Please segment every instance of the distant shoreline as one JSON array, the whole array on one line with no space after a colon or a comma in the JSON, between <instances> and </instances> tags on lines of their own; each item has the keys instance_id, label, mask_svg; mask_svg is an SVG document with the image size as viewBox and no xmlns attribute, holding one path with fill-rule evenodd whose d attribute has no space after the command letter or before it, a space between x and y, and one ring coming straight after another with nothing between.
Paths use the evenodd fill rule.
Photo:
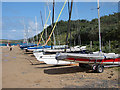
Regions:
<instances>
[{"instance_id":1,"label":"distant shoreline","mask_svg":"<svg viewBox=\"0 0 120 90\"><path fill-rule=\"evenodd\" d=\"M10 40L0 39L0 44L6 43L4 44L11 43L19 43L23 41L24 40Z\"/></svg>"},{"instance_id":2,"label":"distant shoreline","mask_svg":"<svg viewBox=\"0 0 120 90\"><path fill-rule=\"evenodd\" d=\"M24 43L11 43L10 42L11 46L17 46L18 44L21 45ZM7 46L7 43L0 43L0 46Z\"/></svg>"}]
</instances>

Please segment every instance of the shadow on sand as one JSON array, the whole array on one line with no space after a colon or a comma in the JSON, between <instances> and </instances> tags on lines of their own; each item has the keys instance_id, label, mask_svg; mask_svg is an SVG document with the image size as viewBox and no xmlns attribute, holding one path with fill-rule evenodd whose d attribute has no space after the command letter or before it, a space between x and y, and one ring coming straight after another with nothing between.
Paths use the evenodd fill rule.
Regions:
<instances>
[{"instance_id":1,"label":"shadow on sand","mask_svg":"<svg viewBox=\"0 0 120 90\"><path fill-rule=\"evenodd\" d=\"M36 64L31 64L34 65L46 65L46 63L34 63Z\"/></svg>"},{"instance_id":2,"label":"shadow on sand","mask_svg":"<svg viewBox=\"0 0 120 90\"><path fill-rule=\"evenodd\" d=\"M51 65L53 66L50 66L38 67L35 68L48 68L57 67L68 66L66 65ZM45 64L46 64L46 63L45 62Z\"/></svg>"},{"instance_id":3,"label":"shadow on sand","mask_svg":"<svg viewBox=\"0 0 120 90\"><path fill-rule=\"evenodd\" d=\"M35 57L33 54L29 56L34 57Z\"/></svg>"},{"instance_id":4,"label":"shadow on sand","mask_svg":"<svg viewBox=\"0 0 120 90\"><path fill-rule=\"evenodd\" d=\"M26 52L23 54L33 54L33 52Z\"/></svg>"},{"instance_id":5,"label":"shadow on sand","mask_svg":"<svg viewBox=\"0 0 120 90\"><path fill-rule=\"evenodd\" d=\"M81 72L92 73L94 72L87 68L81 68L77 66L73 66L71 67L66 67L58 68L48 69L44 70L44 73L49 74L67 74L72 73Z\"/></svg>"}]
</instances>

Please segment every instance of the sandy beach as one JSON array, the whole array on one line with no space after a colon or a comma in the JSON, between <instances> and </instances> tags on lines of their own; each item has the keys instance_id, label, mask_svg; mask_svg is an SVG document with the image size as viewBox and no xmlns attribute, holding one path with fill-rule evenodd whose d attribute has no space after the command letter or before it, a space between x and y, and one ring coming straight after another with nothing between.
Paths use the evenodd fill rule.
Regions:
<instances>
[{"instance_id":1,"label":"sandy beach","mask_svg":"<svg viewBox=\"0 0 120 90\"><path fill-rule=\"evenodd\" d=\"M119 87L118 82L118 72L117 68L105 68L104 72L102 73L95 73L90 70L81 68L75 65L70 66L70 65L57 66L51 65L47 65L43 62L38 62L32 53L27 53L21 50L19 47L15 46L14 46L12 51L9 51L9 48L5 47L1 47L2 49L2 88L117 88Z\"/></svg>"}]
</instances>

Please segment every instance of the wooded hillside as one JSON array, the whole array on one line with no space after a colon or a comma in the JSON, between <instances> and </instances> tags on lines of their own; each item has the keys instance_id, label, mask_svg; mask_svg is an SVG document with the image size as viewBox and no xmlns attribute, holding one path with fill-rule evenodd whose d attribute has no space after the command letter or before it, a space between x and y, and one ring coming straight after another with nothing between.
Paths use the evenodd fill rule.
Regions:
<instances>
[{"instance_id":1,"label":"wooded hillside","mask_svg":"<svg viewBox=\"0 0 120 90\"><path fill-rule=\"evenodd\" d=\"M98 49L99 44L98 39L99 41L98 36L98 31L99 33L98 26L98 19L94 19L90 21L86 20L71 20L71 34L72 38L71 39L72 45L90 45L90 41L92 41L92 44L94 48L97 47L95 50L99 50ZM112 48L116 48L114 49L118 48L119 50L115 52L120 52L120 26L119 28L120 24L120 20L118 18L120 15L120 13L114 13L114 14L107 16L105 16L101 17L101 29L102 45L104 49L104 46L108 46L110 40L111 49ZM65 44L66 37L67 31L67 23L69 22L65 21L62 20L58 22L56 27L54 31L55 31L55 36L57 45L58 44ZM52 25L48 26L47 31L48 35L50 35L51 30L51 26ZM45 39L45 34L44 32L43 38ZM70 36L69 34L68 40L70 41ZM47 44L50 44L50 40L49 43ZM40 38L40 33L39 36Z\"/></svg>"}]
</instances>

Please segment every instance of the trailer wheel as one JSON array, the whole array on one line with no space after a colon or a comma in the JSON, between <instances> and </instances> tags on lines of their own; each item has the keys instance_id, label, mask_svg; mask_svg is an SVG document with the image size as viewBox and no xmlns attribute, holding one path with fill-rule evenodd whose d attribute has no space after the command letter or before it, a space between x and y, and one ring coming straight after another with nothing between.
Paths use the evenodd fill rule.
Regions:
<instances>
[{"instance_id":1,"label":"trailer wheel","mask_svg":"<svg viewBox=\"0 0 120 90\"><path fill-rule=\"evenodd\" d=\"M96 72L101 73L105 70L104 69L103 65L97 65L96 70Z\"/></svg>"},{"instance_id":2,"label":"trailer wheel","mask_svg":"<svg viewBox=\"0 0 120 90\"><path fill-rule=\"evenodd\" d=\"M95 72L96 68L96 65L92 65L91 69L92 67L92 71L93 69Z\"/></svg>"}]
</instances>

